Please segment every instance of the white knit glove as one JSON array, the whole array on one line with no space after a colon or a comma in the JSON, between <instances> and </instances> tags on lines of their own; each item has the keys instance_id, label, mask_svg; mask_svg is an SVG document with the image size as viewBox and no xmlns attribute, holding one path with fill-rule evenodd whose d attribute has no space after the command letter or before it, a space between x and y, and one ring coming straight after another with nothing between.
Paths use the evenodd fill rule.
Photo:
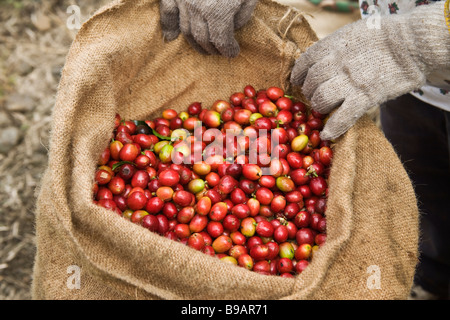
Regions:
<instances>
[{"instance_id":1,"label":"white knit glove","mask_svg":"<svg viewBox=\"0 0 450 320\"><path fill-rule=\"evenodd\" d=\"M250 20L257 2L257 0L160 0L160 11L161 25L163 32L164 38L170 41L178 37L180 32L184 35L187 41L199 52L205 54L219 54L228 57L236 57L240 50L239 45L234 37L234 31L242 27Z\"/></svg>"},{"instance_id":2,"label":"white knit glove","mask_svg":"<svg viewBox=\"0 0 450 320\"><path fill-rule=\"evenodd\" d=\"M328 120L321 134L322 139L335 139L344 133L364 114L372 107L421 87L426 83L426 79L433 71L450 69L450 35L444 19L444 0L435 4L419 6L407 14L385 16L381 17L381 28L371 28L365 19L346 26L311 46L296 62L291 75L291 82L295 85L303 85L302 90L306 98L310 100L312 109L322 113L329 113L337 107Z\"/></svg>"}]
</instances>

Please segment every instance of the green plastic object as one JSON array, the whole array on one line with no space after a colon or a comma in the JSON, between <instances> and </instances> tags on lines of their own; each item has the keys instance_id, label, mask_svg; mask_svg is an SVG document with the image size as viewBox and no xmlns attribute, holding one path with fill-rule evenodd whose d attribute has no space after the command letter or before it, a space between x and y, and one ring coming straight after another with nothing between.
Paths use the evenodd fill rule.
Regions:
<instances>
[{"instance_id":1,"label":"green plastic object","mask_svg":"<svg viewBox=\"0 0 450 320\"><path fill-rule=\"evenodd\" d=\"M355 10L359 9L359 5L358 2L352 1L346 1L340 0L342 1L334 1L334 5L332 6L324 6L324 9L329 11L340 12L352 12ZM323 0L310 0L308 1L315 5L319 5Z\"/></svg>"}]
</instances>

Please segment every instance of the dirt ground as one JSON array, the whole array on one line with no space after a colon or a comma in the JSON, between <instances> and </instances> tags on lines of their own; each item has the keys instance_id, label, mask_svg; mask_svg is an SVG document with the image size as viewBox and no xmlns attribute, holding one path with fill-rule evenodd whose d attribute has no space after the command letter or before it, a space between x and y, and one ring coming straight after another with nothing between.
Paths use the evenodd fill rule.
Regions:
<instances>
[{"instance_id":1,"label":"dirt ground","mask_svg":"<svg viewBox=\"0 0 450 320\"><path fill-rule=\"evenodd\" d=\"M0 197L0 300L27 300L31 298L30 289L35 250L34 227L35 189L40 180L47 163L47 154L51 117L61 70L64 65L65 57L77 31L70 29L72 12L67 10L72 5L78 5L81 15L81 22L85 21L99 8L110 1L104 0L79 1L51 0L32 1L0 0ZM294 6L309 14L307 18L320 38L338 28L359 18L359 12L349 13L335 13L321 9L306 0L280 0L280 2Z\"/></svg>"}]
</instances>

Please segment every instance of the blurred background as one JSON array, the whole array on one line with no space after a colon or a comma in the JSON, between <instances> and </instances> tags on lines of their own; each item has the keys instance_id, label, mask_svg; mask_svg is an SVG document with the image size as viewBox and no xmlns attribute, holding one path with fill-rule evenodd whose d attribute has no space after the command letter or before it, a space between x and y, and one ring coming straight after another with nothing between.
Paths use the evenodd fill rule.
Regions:
<instances>
[{"instance_id":1,"label":"blurred background","mask_svg":"<svg viewBox=\"0 0 450 320\"><path fill-rule=\"evenodd\" d=\"M0 0L0 300L27 300L31 298L30 289L35 250L34 227L35 189L39 182L47 164L47 154L52 111L62 68L72 41L77 32L77 22L74 9L79 8L79 22L83 23L91 17L97 10L111 0L72 1L60 0L22 0ZM356 2L351 0L339 2L332 0L278 0L278 2L296 7L305 13L306 18L320 38L361 17Z\"/></svg>"}]
</instances>

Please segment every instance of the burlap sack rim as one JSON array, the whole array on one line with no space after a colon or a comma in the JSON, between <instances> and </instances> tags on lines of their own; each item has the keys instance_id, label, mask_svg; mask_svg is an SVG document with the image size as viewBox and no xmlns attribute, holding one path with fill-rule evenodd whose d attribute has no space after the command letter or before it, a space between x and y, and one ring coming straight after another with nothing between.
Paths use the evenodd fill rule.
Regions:
<instances>
[{"instance_id":1,"label":"burlap sack rim","mask_svg":"<svg viewBox=\"0 0 450 320\"><path fill-rule=\"evenodd\" d=\"M290 279L276 278L276 282L283 282L287 285L289 283L291 294L281 298L288 299L294 299L302 293L309 295L319 288L316 285L322 281L326 274L326 270L322 270L321 277L308 277L307 274L312 273L315 267L311 267L295 279L296 280ZM324 259L327 261L333 260L334 256L329 254L329 251L332 251L333 242L330 238L326 244L317 254L316 259L312 261L312 265L320 263L317 260ZM125 3L127 1L119 1L112 5L100 10L92 19L85 23L84 28L87 28L87 24L95 18L117 8ZM112 279L119 278L126 282L139 287L139 280L133 281L125 276L119 277L118 273L113 275L108 272L108 274ZM273 277L264 276L245 270L239 270L240 273L242 271L250 277L258 278L263 282ZM340 237L339 241L333 246L337 247L349 239L349 233L344 236ZM66 226L63 220L62 222L67 231L78 245L79 244L73 235L71 225ZM102 272L107 271L86 256L90 264ZM176 295L161 292L161 297L172 299L177 298ZM59 199L57 198L53 199L55 204L61 202L67 204L64 197ZM155 289L152 285L148 285L141 288L143 289L154 290ZM230 272L237 272L236 267L232 266L229 266ZM117 222L119 217L107 217ZM325 269L328 263L322 263L322 269ZM93 204L88 205L89 210L94 209ZM352 128L346 135L346 137L351 136ZM97 210L102 211L106 211L106 209L100 208L94 208ZM160 237L157 235L149 234L148 237ZM212 263L221 263L223 262L216 261L211 258ZM181 249L185 249L182 244L177 244ZM204 257L202 253L194 252L195 256L200 254ZM309 288L311 285L316 286L311 289ZM81 37L81 31L77 36ZM132 228L138 230L138 226ZM297 288L305 288L300 291ZM164 241L169 241L171 240L165 239ZM305 278L310 280L308 282ZM161 288L157 288L156 289L161 290Z\"/></svg>"},{"instance_id":2,"label":"burlap sack rim","mask_svg":"<svg viewBox=\"0 0 450 320\"><path fill-rule=\"evenodd\" d=\"M90 23L94 23L95 19L119 8L127 3L127 1L119 1L114 4L105 8L101 9L89 20L85 23L77 35L77 39L83 37L83 31L88 28ZM66 230L66 231L77 246L81 247L81 246L73 232L72 224L70 223L70 219L66 221L58 216L57 217ZM70 208L70 203L67 203L65 196L58 197L58 195L53 199L55 205L60 208L59 212L65 212L64 207ZM93 261L94 260L86 255L86 258L89 263L97 269L107 273L111 278L120 278L119 273L112 274ZM261 282L264 283L267 278L255 273L244 270L238 270L243 271L249 276L256 277L262 277ZM62 172L54 171L48 173L57 177ZM171 243L171 245L179 246L183 250L189 249L191 248L186 248L180 244ZM161 297L166 298L175 298L175 296L170 294L168 296L162 293ZM133 283L133 281L124 276L121 278L128 283ZM232 272L236 272L235 267L233 266L226 266ZM146 289L154 291L156 288L153 286L145 286ZM290 279L284 279L278 278L276 280L281 281L285 280L291 282L293 281ZM160 236L151 234L146 236L153 238ZM94 209L93 204L89 203L89 210ZM139 282L137 279L134 284L139 288ZM218 261L211 259L212 263L223 263ZM111 218L117 221L117 217L113 218L109 215L107 219ZM102 208L94 208L101 211L106 211ZM193 253L197 255L201 254L203 259L203 254L196 252ZM134 226L131 228L141 231ZM278 7L285 7L277 3ZM270 5L276 5L272 1ZM63 73L67 72L66 67L63 72ZM161 291L161 288L157 289ZM167 239L162 240L166 241Z\"/></svg>"}]
</instances>

